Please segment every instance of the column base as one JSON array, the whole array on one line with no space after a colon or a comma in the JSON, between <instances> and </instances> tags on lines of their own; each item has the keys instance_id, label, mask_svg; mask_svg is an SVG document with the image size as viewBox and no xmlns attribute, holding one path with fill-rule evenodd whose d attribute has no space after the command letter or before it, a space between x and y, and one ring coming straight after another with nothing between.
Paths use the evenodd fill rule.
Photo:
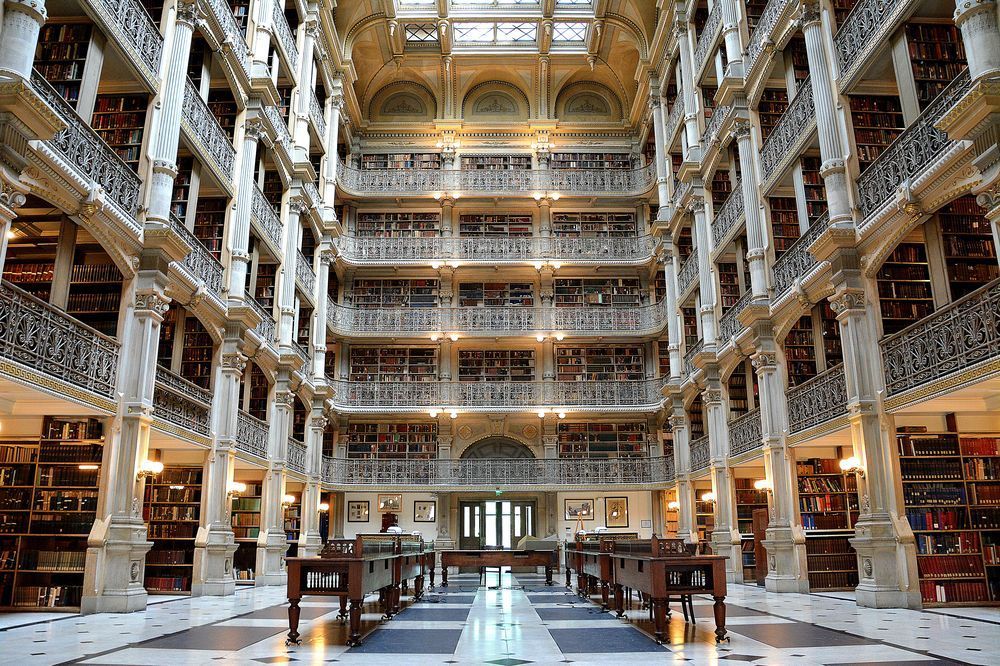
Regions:
<instances>
[{"instance_id":1,"label":"column base","mask_svg":"<svg viewBox=\"0 0 1000 666\"><path fill-rule=\"evenodd\" d=\"M710 541L713 554L725 556L728 558L726 562L726 575L728 583L743 583L743 577L741 539L739 532L730 529L724 530L717 529L712 532Z\"/></svg>"},{"instance_id":2,"label":"column base","mask_svg":"<svg viewBox=\"0 0 1000 666\"><path fill-rule=\"evenodd\" d=\"M146 609L148 595L144 587L144 557L154 544L147 540L146 526L139 517L112 516L108 522L96 521L89 538L89 544L86 555L86 572L84 578L84 593L81 600L81 614L104 612L132 612Z\"/></svg>"},{"instance_id":3,"label":"column base","mask_svg":"<svg viewBox=\"0 0 1000 666\"><path fill-rule=\"evenodd\" d=\"M284 585L287 581L287 573L284 559L288 549L287 537L284 531L276 531L272 529L265 532L258 544L256 553L255 586Z\"/></svg>"},{"instance_id":4,"label":"column base","mask_svg":"<svg viewBox=\"0 0 1000 666\"><path fill-rule=\"evenodd\" d=\"M324 545L319 531L311 531L301 535L298 544L298 557L314 557L318 556Z\"/></svg>"},{"instance_id":5,"label":"column base","mask_svg":"<svg viewBox=\"0 0 1000 666\"><path fill-rule=\"evenodd\" d=\"M856 525L856 535L850 542L858 557L860 583L855 590L858 606L877 608L921 608L921 598L917 576L915 543L910 529L887 515L863 516Z\"/></svg>"},{"instance_id":6,"label":"column base","mask_svg":"<svg viewBox=\"0 0 1000 666\"><path fill-rule=\"evenodd\" d=\"M809 593L809 586L804 533L801 528L788 526L789 527L769 527L766 531L766 538L763 542L767 552L768 573L765 579L765 588L768 592L789 593Z\"/></svg>"},{"instance_id":7,"label":"column base","mask_svg":"<svg viewBox=\"0 0 1000 666\"><path fill-rule=\"evenodd\" d=\"M234 594L236 586L233 571L233 557L238 545L233 541L233 530L220 526L218 527L199 528L194 555L192 590L192 596L225 596Z\"/></svg>"}]
</instances>

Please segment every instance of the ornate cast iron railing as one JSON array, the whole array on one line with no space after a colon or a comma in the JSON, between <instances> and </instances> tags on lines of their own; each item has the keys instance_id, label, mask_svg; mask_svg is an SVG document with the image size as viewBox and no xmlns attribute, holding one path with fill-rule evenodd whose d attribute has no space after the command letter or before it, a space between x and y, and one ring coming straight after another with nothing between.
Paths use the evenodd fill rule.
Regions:
<instances>
[{"instance_id":1,"label":"ornate cast iron railing","mask_svg":"<svg viewBox=\"0 0 1000 666\"><path fill-rule=\"evenodd\" d=\"M860 177L858 183L859 208L864 220L895 198L900 185L909 180L913 180L937 161L953 143L944 131L937 129L934 125L970 88L970 75L967 69L955 78L904 132L897 137Z\"/></svg>"},{"instance_id":2,"label":"ornate cast iron railing","mask_svg":"<svg viewBox=\"0 0 1000 666\"><path fill-rule=\"evenodd\" d=\"M816 116L811 78L807 78L801 84L798 91L761 148L761 161L762 179L765 184L769 183L780 175L780 167L788 162L797 153L793 150L799 142L804 141L806 137L815 128Z\"/></svg>"},{"instance_id":3,"label":"ornate cast iron railing","mask_svg":"<svg viewBox=\"0 0 1000 666\"><path fill-rule=\"evenodd\" d=\"M929 383L1000 357L1000 279L994 281L895 334L884 338L880 344L885 373L887 394L891 396Z\"/></svg>"},{"instance_id":4,"label":"ornate cast iron railing","mask_svg":"<svg viewBox=\"0 0 1000 666\"><path fill-rule=\"evenodd\" d=\"M721 128L726 118L732 110L732 105L726 105L715 108L703 134L701 140L702 145L705 149L717 140Z\"/></svg>"},{"instance_id":5,"label":"ornate cast iron railing","mask_svg":"<svg viewBox=\"0 0 1000 666\"><path fill-rule=\"evenodd\" d=\"M850 81L867 59L868 55L887 42L889 33L901 17L913 3L912 0L859 0L845 19L834 37L834 43L841 81Z\"/></svg>"},{"instance_id":6,"label":"ornate cast iron railing","mask_svg":"<svg viewBox=\"0 0 1000 666\"><path fill-rule=\"evenodd\" d=\"M729 233L738 223L744 219L744 206L740 180L733 184L733 190L713 219L712 228L714 246L718 249Z\"/></svg>"},{"instance_id":7,"label":"ornate cast iron railing","mask_svg":"<svg viewBox=\"0 0 1000 666\"><path fill-rule=\"evenodd\" d=\"M476 411L511 411L568 408L591 410L632 411L648 411L658 409L663 403L661 380L615 381L493 382L379 382L343 381L327 377L333 391L333 402L337 408L347 412L391 411L396 412L424 411L431 408L442 409L466 409Z\"/></svg>"},{"instance_id":8,"label":"ornate cast iron railing","mask_svg":"<svg viewBox=\"0 0 1000 666\"><path fill-rule=\"evenodd\" d=\"M228 180L232 179L234 166L235 152L231 138L221 126L215 116L201 97L189 78L185 83L182 111L182 120L191 134L191 138L201 145L206 153L216 165L220 173Z\"/></svg>"},{"instance_id":9,"label":"ornate cast iron railing","mask_svg":"<svg viewBox=\"0 0 1000 666\"><path fill-rule=\"evenodd\" d=\"M691 378L697 370L694 360L697 355L703 351L704 347L704 340L700 340L685 353L684 360L684 368L687 378Z\"/></svg>"},{"instance_id":10,"label":"ornate cast iron railing","mask_svg":"<svg viewBox=\"0 0 1000 666\"><path fill-rule=\"evenodd\" d=\"M144 7L134 0L97 0L90 6L100 14L106 27L115 37L119 44L134 52L137 65L144 69L147 77L153 81L157 77L163 45L163 39L158 28Z\"/></svg>"},{"instance_id":11,"label":"ornate cast iron railing","mask_svg":"<svg viewBox=\"0 0 1000 666\"><path fill-rule=\"evenodd\" d=\"M212 14L220 26L243 72L249 77L250 69L249 50L244 32L240 28L234 17L233 10L229 3L222 0L208 0L208 5L211 9Z\"/></svg>"},{"instance_id":12,"label":"ornate cast iron railing","mask_svg":"<svg viewBox=\"0 0 1000 666\"><path fill-rule=\"evenodd\" d=\"M752 292L748 290L737 302L724 313L720 319L719 326L719 333L717 341L719 346L723 346L733 339L744 329L744 325L740 322L739 317L740 313L745 309L752 299Z\"/></svg>"},{"instance_id":13,"label":"ornate cast iron railing","mask_svg":"<svg viewBox=\"0 0 1000 666\"><path fill-rule=\"evenodd\" d=\"M287 465L289 469L302 473L306 473L306 448L305 444L295 439L290 437L287 443Z\"/></svg>"},{"instance_id":14,"label":"ornate cast iron railing","mask_svg":"<svg viewBox=\"0 0 1000 666\"><path fill-rule=\"evenodd\" d=\"M311 262L298 250L296 256L295 276L297 281L306 294L311 297L315 294L316 276L312 268Z\"/></svg>"},{"instance_id":15,"label":"ornate cast iron railing","mask_svg":"<svg viewBox=\"0 0 1000 666\"><path fill-rule=\"evenodd\" d=\"M170 217L171 228L186 241L193 250L180 262L194 277L203 281L207 289L221 299L222 295L223 277L224 270L222 265L194 234L171 212Z\"/></svg>"},{"instance_id":16,"label":"ornate cast iron railing","mask_svg":"<svg viewBox=\"0 0 1000 666\"><path fill-rule=\"evenodd\" d=\"M665 125L665 143L671 143L674 135L684 116L684 102L682 94L679 90L673 105L667 117Z\"/></svg>"},{"instance_id":17,"label":"ornate cast iron railing","mask_svg":"<svg viewBox=\"0 0 1000 666\"><path fill-rule=\"evenodd\" d=\"M266 106L264 112L266 117L276 133L276 143L282 147L287 155L291 156L293 141L288 126L287 120L283 118L277 108L273 106Z\"/></svg>"},{"instance_id":18,"label":"ornate cast iron railing","mask_svg":"<svg viewBox=\"0 0 1000 666\"><path fill-rule=\"evenodd\" d=\"M268 424L244 411L239 409L237 416L237 435L236 439L237 449L265 460L268 456Z\"/></svg>"},{"instance_id":19,"label":"ornate cast iron railing","mask_svg":"<svg viewBox=\"0 0 1000 666\"><path fill-rule=\"evenodd\" d=\"M790 388L786 394L788 409L789 429L790 433L796 433L846 415L847 398L844 367L842 363L797 386Z\"/></svg>"},{"instance_id":20,"label":"ornate cast iron railing","mask_svg":"<svg viewBox=\"0 0 1000 666\"><path fill-rule=\"evenodd\" d=\"M825 214L814 222L807 232L798 239L777 259L772 268L774 294L775 300L792 287L796 279L804 278L812 268L816 266L818 262L808 250L809 246L826 230L829 224L829 216Z\"/></svg>"},{"instance_id":21,"label":"ornate cast iron railing","mask_svg":"<svg viewBox=\"0 0 1000 666\"><path fill-rule=\"evenodd\" d=\"M153 398L155 415L181 428L206 436L210 435L210 425L212 398L212 393L171 372L165 368L158 366Z\"/></svg>"},{"instance_id":22,"label":"ornate cast iron railing","mask_svg":"<svg viewBox=\"0 0 1000 666\"><path fill-rule=\"evenodd\" d=\"M54 137L44 143L86 182L99 183L107 195L123 212L137 234L142 232L134 218L138 214L140 199L141 179L76 112L65 100L35 69L31 79L32 87L56 112L66 124L66 128L56 133Z\"/></svg>"},{"instance_id":23,"label":"ornate cast iron railing","mask_svg":"<svg viewBox=\"0 0 1000 666\"><path fill-rule=\"evenodd\" d=\"M770 42L772 33L779 20L787 7L796 4L793 0L769 0L763 11L755 29L751 35L747 49L745 69L748 75L752 71L760 56L764 53L766 45Z\"/></svg>"},{"instance_id":24,"label":"ornate cast iron railing","mask_svg":"<svg viewBox=\"0 0 1000 666\"><path fill-rule=\"evenodd\" d=\"M663 457L649 458L583 459L440 459L418 460L340 459L323 457L323 482L334 485L385 486L456 486L469 487L482 486L490 489L516 487L525 488L545 486L576 486L599 487L671 483L675 477L672 459Z\"/></svg>"},{"instance_id":25,"label":"ornate cast iron railing","mask_svg":"<svg viewBox=\"0 0 1000 666\"><path fill-rule=\"evenodd\" d=\"M0 286L0 356L73 386L106 398L115 398L120 347L119 343L4 280Z\"/></svg>"},{"instance_id":26,"label":"ornate cast iron railing","mask_svg":"<svg viewBox=\"0 0 1000 666\"><path fill-rule=\"evenodd\" d=\"M690 442L690 472L694 473L703 470L709 466L711 456L710 445L710 440L708 435L703 436Z\"/></svg>"},{"instance_id":27,"label":"ornate cast iron railing","mask_svg":"<svg viewBox=\"0 0 1000 666\"><path fill-rule=\"evenodd\" d=\"M259 336L267 343L272 343L276 341L276 323L272 313L264 308L260 303L248 295L244 297L244 303L256 312L262 320L255 329Z\"/></svg>"},{"instance_id":28,"label":"ornate cast iron railing","mask_svg":"<svg viewBox=\"0 0 1000 666\"><path fill-rule=\"evenodd\" d=\"M327 129L323 107L319 101L314 91L310 91L309 106L309 111L310 117L315 126L322 141L325 142L325 137Z\"/></svg>"},{"instance_id":29,"label":"ornate cast iron railing","mask_svg":"<svg viewBox=\"0 0 1000 666\"><path fill-rule=\"evenodd\" d=\"M759 407L730 422L729 428L730 440L730 456L738 456L758 450L762 447L762 429L760 412Z\"/></svg>"},{"instance_id":30,"label":"ornate cast iron railing","mask_svg":"<svg viewBox=\"0 0 1000 666\"><path fill-rule=\"evenodd\" d=\"M713 48L721 31L722 19L722 2L716 2L705 23L697 42L693 57L693 67L695 79L698 79L703 66L707 57Z\"/></svg>"},{"instance_id":31,"label":"ornate cast iron railing","mask_svg":"<svg viewBox=\"0 0 1000 666\"><path fill-rule=\"evenodd\" d=\"M281 246L282 228L280 217L258 186L254 185L251 220L256 223L257 230L272 247L273 251L280 253Z\"/></svg>"},{"instance_id":32,"label":"ornate cast iron railing","mask_svg":"<svg viewBox=\"0 0 1000 666\"><path fill-rule=\"evenodd\" d=\"M297 50L296 41L291 29L283 12L284 4L275 2L273 5L272 24L275 36L282 49L287 57L290 68L294 74L298 74L298 61L299 55Z\"/></svg>"},{"instance_id":33,"label":"ornate cast iron railing","mask_svg":"<svg viewBox=\"0 0 1000 666\"><path fill-rule=\"evenodd\" d=\"M682 265L677 276L679 297L686 294L689 289L693 285L698 274L699 265L697 252L693 252Z\"/></svg>"},{"instance_id":34,"label":"ornate cast iron railing","mask_svg":"<svg viewBox=\"0 0 1000 666\"><path fill-rule=\"evenodd\" d=\"M310 206L322 206L323 200L320 195L319 190L313 181L306 181L302 184L302 188L305 192L311 203Z\"/></svg>"}]
</instances>

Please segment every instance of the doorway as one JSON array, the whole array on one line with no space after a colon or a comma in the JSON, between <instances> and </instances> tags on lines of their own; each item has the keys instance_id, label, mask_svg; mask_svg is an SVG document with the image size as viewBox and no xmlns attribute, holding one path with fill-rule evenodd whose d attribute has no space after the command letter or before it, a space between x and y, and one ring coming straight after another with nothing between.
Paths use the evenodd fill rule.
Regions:
<instances>
[{"instance_id":1,"label":"doorway","mask_svg":"<svg viewBox=\"0 0 1000 666\"><path fill-rule=\"evenodd\" d=\"M513 549L524 536L536 536L536 502L532 500L480 500L480 501L460 501L460 515L461 525L459 541L459 548L463 550L471 550L499 548Z\"/></svg>"}]
</instances>

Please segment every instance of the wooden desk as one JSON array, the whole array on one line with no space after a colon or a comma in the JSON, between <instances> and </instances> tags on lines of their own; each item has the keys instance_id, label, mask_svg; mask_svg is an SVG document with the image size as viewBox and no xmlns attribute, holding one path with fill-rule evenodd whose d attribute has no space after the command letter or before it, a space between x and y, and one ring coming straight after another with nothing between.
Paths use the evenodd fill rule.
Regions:
<instances>
[{"instance_id":1,"label":"wooden desk","mask_svg":"<svg viewBox=\"0 0 1000 666\"><path fill-rule=\"evenodd\" d=\"M302 595L337 596L340 602L338 617L341 621L349 618L349 634L346 644L352 646L361 644L360 621L365 595L379 591L386 620L396 612L393 589L398 586L396 563L400 554L400 540L398 536L386 534L359 535L354 539L329 540L318 557L303 558L299 557L287 558L287 585L289 628L286 644L300 644L298 629L300 610L299 606Z\"/></svg>"},{"instance_id":2,"label":"wooden desk","mask_svg":"<svg viewBox=\"0 0 1000 666\"><path fill-rule=\"evenodd\" d=\"M571 578L571 570L579 571L579 559L576 542L571 542L567 541L564 545L564 558L565 580L565 584L569 589L572 585Z\"/></svg>"},{"instance_id":3,"label":"wooden desk","mask_svg":"<svg viewBox=\"0 0 1000 666\"><path fill-rule=\"evenodd\" d=\"M435 587L435 577L436 555L435 546L434 542L429 542L424 544L424 548L422 554L422 564L425 576L429 575L430 587Z\"/></svg>"},{"instance_id":4,"label":"wooden desk","mask_svg":"<svg viewBox=\"0 0 1000 666\"><path fill-rule=\"evenodd\" d=\"M508 550L453 550L441 552L442 580L442 587L448 587L448 567L500 567L505 566L520 567L545 566L546 585L552 585L552 571L557 562L557 555L555 550L538 550L534 551Z\"/></svg>"},{"instance_id":5,"label":"wooden desk","mask_svg":"<svg viewBox=\"0 0 1000 666\"><path fill-rule=\"evenodd\" d=\"M654 632L658 643L663 641L667 597L688 594L711 594L715 602L714 611L716 641L728 640L725 625L725 605L726 587L725 556L689 555L684 541L677 539L661 539L654 537L650 540L622 540L614 542L610 558L614 573L615 608L619 617L624 614L624 587L647 594L651 599L654 621Z\"/></svg>"},{"instance_id":6,"label":"wooden desk","mask_svg":"<svg viewBox=\"0 0 1000 666\"><path fill-rule=\"evenodd\" d=\"M424 545L421 537L412 535L401 535L398 537L400 544L399 555L394 562L394 584L391 590L391 604L393 614L399 613L400 607L401 587L406 585L406 581L414 579L414 598L419 599L423 593L424 571Z\"/></svg>"},{"instance_id":7,"label":"wooden desk","mask_svg":"<svg viewBox=\"0 0 1000 666\"><path fill-rule=\"evenodd\" d=\"M602 609L607 610L609 606L609 592L614 582L614 573L612 569L610 558L614 543L619 540L638 540L638 533L602 533L584 536L576 542L580 577L579 589L582 596L589 597L599 586L602 600Z\"/></svg>"}]
</instances>

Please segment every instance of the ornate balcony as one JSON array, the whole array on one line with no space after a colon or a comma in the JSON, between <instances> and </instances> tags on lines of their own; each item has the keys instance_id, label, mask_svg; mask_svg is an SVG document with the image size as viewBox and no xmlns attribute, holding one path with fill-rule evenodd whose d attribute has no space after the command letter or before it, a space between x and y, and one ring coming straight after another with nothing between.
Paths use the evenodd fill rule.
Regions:
<instances>
[{"instance_id":1,"label":"ornate balcony","mask_svg":"<svg viewBox=\"0 0 1000 666\"><path fill-rule=\"evenodd\" d=\"M272 313L264 308L260 303L250 296L244 296L244 303L256 312L261 319L261 323L254 330L266 344L272 344L277 340L277 330L276 323Z\"/></svg>"},{"instance_id":2,"label":"ornate balcony","mask_svg":"<svg viewBox=\"0 0 1000 666\"><path fill-rule=\"evenodd\" d=\"M834 44L840 77L840 83L842 91L852 81L863 73L864 65L884 44L888 43L890 33L895 29L900 21L916 3L912 0L860 0L845 19L834 37Z\"/></svg>"},{"instance_id":3,"label":"ornate balcony","mask_svg":"<svg viewBox=\"0 0 1000 666\"><path fill-rule=\"evenodd\" d=\"M685 353L684 360L684 369L687 377L690 378L694 375L698 368L695 364L694 360L704 349L704 340L700 340Z\"/></svg>"},{"instance_id":4,"label":"ornate balcony","mask_svg":"<svg viewBox=\"0 0 1000 666\"><path fill-rule=\"evenodd\" d=\"M710 146L718 141L721 129L727 118L732 111L732 105L724 105L714 109L711 117L706 124L706 128L701 138L702 149L707 151ZM720 3L717 7L722 5Z\"/></svg>"},{"instance_id":5,"label":"ornate balcony","mask_svg":"<svg viewBox=\"0 0 1000 666\"><path fill-rule=\"evenodd\" d=\"M635 336L656 335L664 330L667 320L665 301L652 305L633 307L514 307L406 308L354 308L342 306L329 301L327 314L329 327L339 335L350 337L422 337L434 332L456 331L467 335L493 337L499 335L550 335L557 332L570 336L600 335L605 336Z\"/></svg>"},{"instance_id":6,"label":"ornate balcony","mask_svg":"<svg viewBox=\"0 0 1000 666\"><path fill-rule=\"evenodd\" d=\"M275 256L282 256L281 248L282 226L280 217L258 186L254 185L251 215L251 222L258 235L268 244L271 251Z\"/></svg>"},{"instance_id":7,"label":"ornate balcony","mask_svg":"<svg viewBox=\"0 0 1000 666\"><path fill-rule=\"evenodd\" d=\"M212 393L188 381L163 367L158 367L153 399L155 416L184 430L193 432L206 437L210 435L210 426L212 399Z\"/></svg>"},{"instance_id":8,"label":"ornate balcony","mask_svg":"<svg viewBox=\"0 0 1000 666\"><path fill-rule=\"evenodd\" d=\"M684 117L684 102L682 94L679 91L665 122L665 136L664 143L670 146L674 135L681 122Z\"/></svg>"},{"instance_id":9,"label":"ornate balcony","mask_svg":"<svg viewBox=\"0 0 1000 666\"><path fill-rule=\"evenodd\" d=\"M309 116L321 140L321 144L325 142L325 137L327 129L323 107L316 96L314 91L310 91L309 106Z\"/></svg>"},{"instance_id":10,"label":"ornate balcony","mask_svg":"<svg viewBox=\"0 0 1000 666\"><path fill-rule=\"evenodd\" d=\"M733 186L733 190L716 214L712 223L713 242L716 250L720 250L728 240L730 232L737 228L738 224L744 220L744 206L741 188L741 181L736 181Z\"/></svg>"},{"instance_id":11,"label":"ornate balcony","mask_svg":"<svg viewBox=\"0 0 1000 666\"><path fill-rule=\"evenodd\" d=\"M144 7L135 0L95 0L81 5L88 13L93 14L101 25L103 32L112 37L127 53L126 61L134 64L149 84L153 84L157 80L160 60L163 46L163 40L158 27L153 21Z\"/></svg>"},{"instance_id":12,"label":"ornate balcony","mask_svg":"<svg viewBox=\"0 0 1000 666\"><path fill-rule=\"evenodd\" d=\"M748 76L752 71L769 44L773 46L772 35L775 27L780 20L786 9L796 6L795 0L769 0L763 11L753 32L750 37L746 55L745 71Z\"/></svg>"},{"instance_id":13,"label":"ornate balcony","mask_svg":"<svg viewBox=\"0 0 1000 666\"><path fill-rule=\"evenodd\" d=\"M807 250L829 226L829 220L828 215L824 214L776 260L772 268L774 300L778 301L785 292L790 289L797 280L805 280L809 274L818 264L817 259Z\"/></svg>"},{"instance_id":14,"label":"ornate balcony","mask_svg":"<svg viewBox=\"0 0 1000 666\"><path fill-rule=\"evenodd\" d=\"M894 205L899 187L908 181L912 183L922 174L930 170L948 152L948 148L957 143L950 140L944 131L938 129L934 126L944 115L971 87L970 74L966 70L956 77L903 133L898 136L859 178L858 185L859 208L862 214L862 223L888 205Z\"/></svg>"},{"instance_id":15,"label":"ornate balcony","mask_svg":"<svg viewBox=\"0 0 1000 666\"><path fill-rule=\"evenodd\" d=\"M711 456L710 443L710 439L707 434L697 439L691 441L689 449L690 453L690 472L693 473L699 472L709 467Z\"/></svg>"},{"instance_id":16,"label":"ornate balcony","mask_svg":"<svg viewBox=\"0 0 1000 666\"><path fill-rule=\"evenodd\" d=\"M698 81L709 54L713 52L716 43L721 32L722 22L722 2L716 2L705 23L697 42L693 57L694 80Z\"/></svg>"},{"instance_id":17,"label":"ornate balcony","mask_svg":"<svg viewBox=\"0 0 1000 666\"><path fill-rule=\"evenodd\" d=\"M603 238L528 237L491 238L471 237L373 237L341 236L333 239L340 257L349 264L383 265L444 263L459 261L463 263L508 264L558 260L577 264L618 265L646 264L653 259L657 241L652 235Z\"/></svg>"},{"instance_id":18,"label":"ornate balcony","mask_svg":"<svg viewBox=\"0 0 1000 666\"><path fill-rule=\"evenodd\" d=\"M729 426L730 446L730 456L735 457L754 452L762 448L762 430L760 410L757 408L730 422Z\"/></svg>"},{"instance_id":19,"label":"ornate balcony","mask_svg":"<svg viewBox=\"0 0 1000 666\"><path fill-rule=\"evenodd\" d=\"M193 250L180 262L194 278L201 280L205 285L206 289L222 301L223 274L224 270L222 265L194 234L171 212L170 217L171 227Z\"/></svg>"},{"instance_id":20,"label":"ornate balcony","mask_svg":"<svg viewBox=\"0 0 1000 666\"><path fill-rule=\"evenodd\" d=\"M339 459L324 456L322 482L335 486L392 487L460 487L464 489L512 489L521 490L545 488L618 488L637 487L648 490L650 485L671 484L675 478L673 462L671 458L555 459L496 460L492 459L405 460Z\"/></svg>"},{"instance_id":21,"label":"ornate balcony","mask_svg":"<svg viewBox=\"0 0 1000 666\"><path fill-rule=\"evenodd\" d=\"M285 57L290 70L294 75L298 75L298 62L299 56L294 35L283 12L283 5L277 3L273 3L272 22L273 33L279 46Z\"/></svg>"},{"instance_id":22,"label":"ornate balcony","mask_svg":"<svg viewBox=\"0 0 1000 666\"><path fill-rule=\"evenodd\" d=\"M980 379L990 373L990 368L984 366L1000 358L1000 280L996 280L893 335L884 338L880 343L884 367L887 395L893 396L918 388L928 389L930 384L961 372L969 377L968 382ZM950 382L946 390L955 390L956 385Z\"/></svg>"},{"instance_id":23,"label":"ornate balcony","mask_svg":"<svg viewBox=\"0 0 1000 666\"><path fill-rule=\"evenodd\" d=\"M293 148L293 142L291 134L288 128L288 123L275 106L266 106L263 113L274 130L276 136L275 141L277 147L282 149L285 158L290 165L293 160L292 158Z\"/></svg>"},{"instance_id":24,"label":"ornate balcony","mask_svg":"<svg viewBox=\"0 0 1000 666\"><path fill-rule=\"evenodd\" d=\"M678 273L678 300L682 299L686 297L689 290L694 286L699 271L698 254L694 251L682 265Z\"/></svg>"},{"instance_id":25,"label":"ornate balcony","mask_svg":"<svg viewBox=\"0 0 1000 666\"><path fill-rule=\"evenodd\" d=\"M652 189L656 184L655 164L631 170L585 170L563 169L537 170L432 170L410 169L358 169L337 163L337 182L345 192L354 196L383 196L389 198L400 196L427 197L436 193L452 193L468 196L495 196L528 197L534 193L557 192L562 195L585 196L630 197L643 195Z\"/></svg>"},{"instance_id":26,"label":"ornate balcony","mask_svg":"<svg viewBox=\"0 0 1000 666\"><path fill-rule=\"evenodd\" d=\"M199 94L189 78L185 83L181 125L193 145L218 174L222 182L227 184L232 181L235 156L235 151L232 141Z\"/></svg>"},{"instance_id":27,"label":"ornate balcony","mask_svg":"<svg viewBox=\"0 0 1000 666\"><path fill-rule=\"evenodd\" d=\"M36 372L59 381L59 386L46 385L46 389L81 399L90 394L109 400L103 405L108 409L113 409L117 380L120 347L119 343L4 280L0 286L0 356L5 375L30 379Z\"/></svg>"},{"instance_id":28,"label":"ornate balcony","mask_svg":"<svg viewBox=\"0 0 1000 666\"><path fill-rule=\"evenodd\" d=\"M224 37L223 44L223 50L228 47L232 52L244 75L248 80L250 76L250 51L247 44L246 37L236 21L230 4L222 0L208 0L207 4L210 9L209 16L214 19L219 26Z\"/></svg>"},{"instance_id":29,"label":"ornate balcony","mask_svg":"<svg viewBox=\"0 0 1000 666\"><path fill-rule=\"evenodd\" d=\"M745 328L739 319L739 315L749 304L752 300L752 292L748 290L737 302L724 313L720 319L719 326L719 334L717 338L717 345L721 347L727 344L736 337Z\"/></svg>"},{"instance_id":30,"label":"ornate balcony","mask_svg":"<svg viewBox=\"0 0 1000 666\"><path fill-rule=\"evenodd\" d=\"M295 279L301 290L312 300L314 297L316 282L316 276L314 272L310 261L299 251L297 251L295 261Z\"/></svg>"},{"instance_id":31,"label":"ornate balcony","mask_svg":"<svg viewBox=\"0 0 1000 666\"><path fill-rule=\"evenodd\" d=\"M785 169L798 155L802 147L816 128L816 116L811 79L807 78L801 83L798 91L761 148L762 185L764 190L768 189L781 175Z\"/></svg>"},{"instance_id":32,"label":"ornate balcony","mask_svg":"<svg viewBox=\"0 0 1000 666\"><path fill-rule=\"evenodd\" d=\"M121 217L128 223L137 236L142 232L135 219L138 214L140 201L141 179L74 110L57 91L52 88L37 71L33 71L31 82L34 89L60 116L67 127L43 144L85 184L99 183L107 196L122 213Z\"/></svg>"},{"instance_id":33,"label":"ornate balcony","mask_svg":"<svg viewBox=\"0 0 1000 666\"><path fill-rule=\"evenodd\" d=\"M268 424L252 416L243 410L239 410L237 416L237 427L236 448L240 451L262 459L267 459Z\"/></svg>"},{"instance_id":34,"label":"ornate balcony","mask_svg":"<svg viewBox=\"0 0 1000 666\"><path fill-rule=\"evenodd\" d=\"M658 410L663 405L662 380L618 381L479 382L384 382L342 381L327 377L333 391L333 403L338 410L347 413L419 412L434 409L482 412L504 412L569 409L576 411L625 412L648 412Z\"/></svg>"},{"instance_id":35,"label":"ornate balcony","mask_svg":"<svg viewBox=\"0 0 1000 666\"><path fill-rule=\"evenodd\" d=\"M847 398L844 367L840 364L795 387L790 388L786 394L790 433L797 433L841 417L846 417Z\"/></svg>"},{"instance_id":36,"label":"ornate balcony","mask_svg":"<svg viewBox=\"0 0 1000 666\"><path fill-rule=\"evenodd\" d=\"M290 437L287 443L287 467L292 470L301 473L306 473L306 466L307 450L305 444L300 441Z\"/></svg>"}]
</instances>

